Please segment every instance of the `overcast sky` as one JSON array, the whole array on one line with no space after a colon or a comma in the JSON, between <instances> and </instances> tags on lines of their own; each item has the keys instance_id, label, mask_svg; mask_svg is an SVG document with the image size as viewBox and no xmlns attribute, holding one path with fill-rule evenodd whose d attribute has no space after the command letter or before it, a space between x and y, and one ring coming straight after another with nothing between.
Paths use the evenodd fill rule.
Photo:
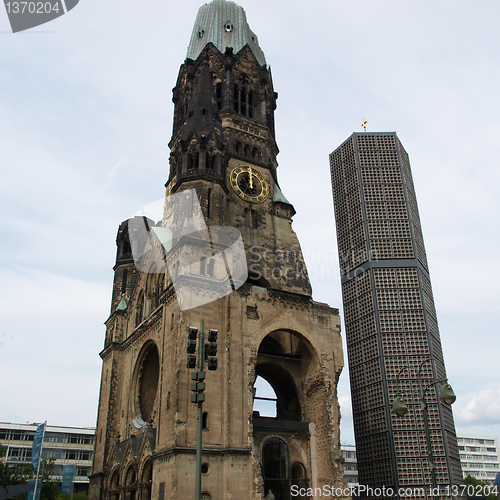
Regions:
<instances>
[{"instance_id":1,"label":"overcast sky","mask_svg":"<svg viewBox=\"0 0 500 500\"><path fill-rule=\"evenodd\" d=\"M280 186L297 211L293 222L307 259L315 299L342 309L328 155L368 119L368 131L395 131L410 155L449 379L458 397L453 409L458 433L500 436L500 383L499 356L500 310L499 215L498 200L500 144L498 134L500 69L498 31L500 8L499 0L373 0L341 1L249 0L241 4L272 69L274 88L279 94L276 122ZM73 10L56 20L28 31L12 34L6 13L0 10L0 232L0 422L48 421L52 425L95 426L104 328L109 312L117 226L144 206L164 196L172 121L171 91L184 58L198 8L199 0L132 2L128 0L82 0ZM341 441L354 442L347 366L341 377L339 392L343 415Z\"/></svg>"}]
</instances>

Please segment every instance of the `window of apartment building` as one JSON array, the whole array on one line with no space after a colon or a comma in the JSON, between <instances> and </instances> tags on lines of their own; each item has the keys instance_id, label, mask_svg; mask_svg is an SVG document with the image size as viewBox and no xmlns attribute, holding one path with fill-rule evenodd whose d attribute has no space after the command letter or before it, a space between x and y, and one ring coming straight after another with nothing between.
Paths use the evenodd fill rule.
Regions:
<instances>
[{"instance_id":1,"label":"window of apartment building","mask_svg":"<svg viewBox=\"0 0 500 500\"><path fill-rule=\"evenodd\" d=\"M8 461L20 461L18 462L30 461L32 456L32 449L30 448L20 448L10 447L8 451Z\"/></svg>"},{"instance_id":2,"label":"window of apartment building","mask_svg":"<svg viewBox=\"0 0 500 500\"><path fill-rule=\"evenodd\" d=\"M89 451L67 450L66 450L65 454L66 454L65 458L69 460L87 460L87 461L92 459L92 453Z\"/></svg>"},{"instance_id":3,"label":"window of apartment building","mask_svg":"<svg viewBox=\"0 0 500 500\"><path fill-rule=\"evenodd\" d=\"M77 467L77 470L76 475L79 477L88 477L88 476L90 472L90 468L86 467Z\"/></svg>"},{"instance_id":4,"label":"window of apartment building","mask_svg":"<svg viewBox=\"0 0 500 500\"><path fill-rule=\"evenodd\" d=\"M94 438L93 436L81 435L69 435L68 442L74 444L86 444L93 445L94 443Z\"/></svg>"},{"instance_id":5,"label":"window of apartment building","mask_svg":"<svg viewBox=\"0 0 500 500\"><path fill-rule=\"evenodd\" d=\"M8 429L0 429L0 439L4 440L23 441L33 441L34 435L34 431L28 431Z\"/></svg>"},{"instance_id":6,"label":"window of apartment building","mask_svg":"<svg viewBox=\"0 0 500 500\"><path fill-rule=\"evenodd\" d=\"M45 448L42 451L42 458L46 458L51 457L55 458L57 460L61 460L66 458L65 454L66 454L65 450L61 449L57 449Z\"/></svg>"},{"instance_id":7,"label":"window of apartment building","mask_svg":"<svg viewBox=\"0 0 500 500\"><path fill-rule=\"evenodd\" d=\"M63 465L54 465L53 474L53 476L62 476L63 470Z\"/></svg>"},{"instance_id":8,"label":"window of apartment building","mask_svg":"<svg viewBox=\"0 0 500 500\"><path fill-rule=\"evenodd\" d=\"M67 443L68 441L66 434L62 433L50 432L45 432L44 441L44 442L59 443Z\"/></svg>"}]
</instances>

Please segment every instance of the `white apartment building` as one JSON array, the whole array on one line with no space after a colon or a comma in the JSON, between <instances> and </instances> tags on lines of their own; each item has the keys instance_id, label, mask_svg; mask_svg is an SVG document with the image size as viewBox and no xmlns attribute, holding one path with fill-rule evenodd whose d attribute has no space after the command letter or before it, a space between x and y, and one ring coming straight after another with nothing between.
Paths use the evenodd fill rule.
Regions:
<instances>
[{"instance_id":1,"label":"white apartment building","mask_svg":"<svg viewBox=\"0 0 500 500\"><path fill-rule=\"evenodd\" d=\"M89 480L88 476L91 472L95 434L95 428L82 428L53 426L47 425L42 450L42 458L55 457L54 478L61 480L63 465L76 465L74 481L74 492L88 491ZM8 465L21 467L31 463L33 439L38 424L21 424L0 422L0 447L5 448L5 455L0 460L5 461Z\"/></svg>"},{"instance_id":2,"label":"white apartment building","mask_svg":"<svg viewBox=\"0 0 500 500\"><path fill-rule=\"evenodd\" d=\"M480 480L484 480L493 482L500 470L499 461L500 452L498 438L466 435L457 435L458 446L460 454L460 458L462 469L464 476L470 475Z\"/></svg>"},{"instance_id":3,"label":"white apartment building","mask_svg":"<svg viewBox=\"0 0 500 500\"><path fill-rule=\"evenodd\" d=\"M356 451L356 445L347 444L341 444L341 452L344 459L343 469L346 480L349 487L358 486L358 473Z\"/></svg>"}]
</instances>

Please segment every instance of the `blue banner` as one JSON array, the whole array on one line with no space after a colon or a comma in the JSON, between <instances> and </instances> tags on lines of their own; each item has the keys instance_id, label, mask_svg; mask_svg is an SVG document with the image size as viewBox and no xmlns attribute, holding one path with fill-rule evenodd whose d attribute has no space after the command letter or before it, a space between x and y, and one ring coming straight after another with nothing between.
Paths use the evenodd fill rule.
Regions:
<instances>
[{"instance_id":1,"label":"blue banner","mask_svg":"<svg viewBox=\"0 0 500 500\"><path fill-rule=\"evenodd\" d=\"M75 469L75 465L63 465L62 481L61 485L61 489L60 494L72 494L73 486L73 481Z\"/></svg>"},{"instance_id":2,"label":"blue banner","mask_svg":"<svg viewBox=\"0 0 500 500\"><path fill-rule=\"evenodd\" d=\"M32 458L33 470L36 475L36 471L37 472L39 465L41 454L43 444L43 440L45 429L45 424L42 424L37 427L33 441L32 450Z\"/></svg>"},{"instance_id":3,"label":"blue banner","mask_svg":"<svg viewBox=\"0 0 500 500\"><path fill-rule=\"evenodd\" d=\"M36 491L36 495L34 489L28 492L28 500L38 500L40 495L40 491L42 486L42 482L40 481L39 480L37 486ZM28 480L28 484L32 484L35 485L36 481L35 479L30 479L32 480Z\"/></svg>"}]
</instances>

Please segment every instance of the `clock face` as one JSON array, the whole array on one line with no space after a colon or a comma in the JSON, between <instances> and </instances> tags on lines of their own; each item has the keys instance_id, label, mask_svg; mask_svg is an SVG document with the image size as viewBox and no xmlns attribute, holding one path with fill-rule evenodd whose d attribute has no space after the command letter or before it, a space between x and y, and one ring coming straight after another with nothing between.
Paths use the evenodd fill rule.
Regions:
<instances>
[{"instance_id":1,"label":"clock face","mask_svg":"<svg viewBox=\"0 0 500 500\"><path fill-rule=\"evenodd\" d=\"M267 199L269 195L269 187L263 175L258 171L250 166L241 165L234 168L231 173L230 178L231 185L234 191L244 200L253 203L261 203Z\"/></svg>"}]
</instances>

